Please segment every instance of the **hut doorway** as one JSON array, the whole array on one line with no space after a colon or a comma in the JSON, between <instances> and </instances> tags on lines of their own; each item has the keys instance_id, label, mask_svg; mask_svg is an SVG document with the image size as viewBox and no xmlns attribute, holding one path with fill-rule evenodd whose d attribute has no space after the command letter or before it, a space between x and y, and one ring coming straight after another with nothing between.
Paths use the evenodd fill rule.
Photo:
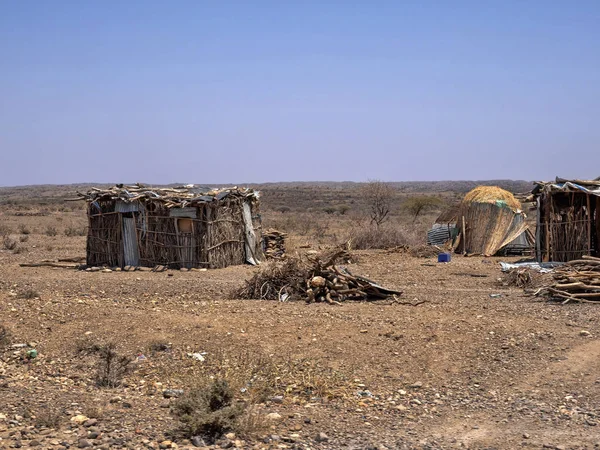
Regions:
<instances>
[{"instance_id":1,"label":"hut doorway","mask_svg":"<svg viewBox=\"0 0 600 450\"><path fill-rule=\"evenodd\" d=\"M196 245L193 230L193 220L190 218L176 218L175 221L178 245L178 251L179 261L182 268L191 268L195 266L194 250Z\"/></svg>"},{"instance_id":2,"label":"hut doorway","mask_svg":"<svg viewBox=\"0 0 600 450\"><path fill-rule=\"evenodd\" d=\"M135 267L139 265L139 253L136 228L136 220L133 212L128 213L122 213L122 225L123 247L123 258L124 266L131 266Z\"/></svg>"}]
</instances>

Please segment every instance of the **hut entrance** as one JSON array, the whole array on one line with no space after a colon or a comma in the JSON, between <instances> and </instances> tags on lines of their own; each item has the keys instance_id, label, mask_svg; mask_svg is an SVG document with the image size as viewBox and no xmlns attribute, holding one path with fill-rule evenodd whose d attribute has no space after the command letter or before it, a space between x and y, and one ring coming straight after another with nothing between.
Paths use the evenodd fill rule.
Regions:
<instances>
[{"instance_id":1,"label":"hut entrance","mask_svg":"<svg viewBox=\"0 0 600 450\"><path fill-rule=\"evenodd\" d=\"M121 213L122 221L123 251L124 265L137 267L139 264L139 253L137 236L136 231L136 220L133 212Z\"/></svg>"},{"instance_id":2,"label":"hut entrance","mask_svg":"<svg viewBox=\"0 0 600 450\"><path fill-rule=\"evenodd\" d=\"M196 240L193 231L193 219L189 218L175 218L175 225L177 237L178 253L179 263L182 268L190 268L195 267L194 251L196 246Z\"/></svg>"}]
</instances>

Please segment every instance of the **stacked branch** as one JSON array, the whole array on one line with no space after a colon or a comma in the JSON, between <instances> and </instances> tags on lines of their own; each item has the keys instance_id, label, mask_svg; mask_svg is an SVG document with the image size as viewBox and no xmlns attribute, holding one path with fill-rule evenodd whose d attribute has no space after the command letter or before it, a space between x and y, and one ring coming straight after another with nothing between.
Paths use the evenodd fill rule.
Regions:
<instances>
[{"instance_id":1,"label":"stacked branch","mask_svg":"<svg viewBox=\"0 0 600 450\"><path fill-rule=\"evenodd\" d=\"M264 253L267 259L282 259L285 255L285 241L287 234L278 230L272 228L263 232L264 248Z\"/></svg>"},{"instance_id":2,"label":"stacked branch","mask_svg":"<svg viewBox=\"0 0 600 450\"><path fill-rule=\"evenodd\" d=\"M556 269L554 273L554 282L541 288L535 295L545 295L551 298L555 298L563 300L563 304L573 301L578 302L596 302L600 301L600 258L588 256L584 256L579 260L573 260Z\"/></svg>"},{"instance_id":3,"label":"stacked branch","mask_svg":"<svg viewBox=\"0 0 600 450\"><path fill-rule=\"evenodd\" d=\"M266 263L260 269L242 288L233 293L233 298L278 300L280 301L305 299L308 303L319 302L325 302L336 305L345 300L364 300L383 299L393 295L401 295L401 292L389 290L366 278L352 274L349 270L336 265L337 261L350 259L347 250L339 249L330 253L309 258L294 257Z\"/></svg>"}]
</instances>

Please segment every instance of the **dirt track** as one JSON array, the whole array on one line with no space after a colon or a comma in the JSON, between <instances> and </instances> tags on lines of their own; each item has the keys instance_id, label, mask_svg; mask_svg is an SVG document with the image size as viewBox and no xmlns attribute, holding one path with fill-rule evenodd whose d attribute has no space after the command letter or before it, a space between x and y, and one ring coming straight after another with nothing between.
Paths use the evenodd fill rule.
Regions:
<instances>
[{"instance_id":1,"label":"dirt track","mask_svg":"<svg viewBox=\"0 0 600 450\"><path fill-rule=\"evenodd\" d=\"M282 404L267 402L263 412L280 412L282 419L263 435L277 435L283 440L246 442L243 447L320 448L365 448L369 445L396 448L593 448L600 443L599 309L594 305L556 305L525 298L520 289L499 287L496 279L501 276L497 259L455 257L447 266L397 253L359 252L359 263L349 266L356 272L403 291L402 302L427 301L417 306L387 302L349 303L339 307L315 304L228 300L228 294L257 268L235 267L205 272L84 272L62 269L17 267L20 261L41 259L47 252L41 244L27 254L0 253L0 318L13 334L12 343L35 342L40 355L28 365L14 358L11 350L2 353L0 369L0 448L41 439L41 448L59 448L60 442L75 443L90 430L73 426L73 433L26 431L36 420L27 417L49 404L62 406L65 418L60 430L69 428L69 415L100 407L97 446L108 448L156 446L176 424L159 390L166 387L183 388L192 363L184 354L191 351L234 353L250 348L275 358L308 359L337 372L343 397L302 399L285 396ZM133 357L141 352L148 356L118 389L100 389L93 386L93 361L76 353L77 342L87 337L116 341L123 352ZM61 243L51 257L80 255L85 238L57 238ZM171 342L174 350L166 355L149 353L148 346L158 340ZM39 293L41 298L25 299L16 297L30 287ZM327 442L313 440L319 431L328 434ZM502 298L489 298L491 293L502 293Z\"/></svg>"}]
</instances>

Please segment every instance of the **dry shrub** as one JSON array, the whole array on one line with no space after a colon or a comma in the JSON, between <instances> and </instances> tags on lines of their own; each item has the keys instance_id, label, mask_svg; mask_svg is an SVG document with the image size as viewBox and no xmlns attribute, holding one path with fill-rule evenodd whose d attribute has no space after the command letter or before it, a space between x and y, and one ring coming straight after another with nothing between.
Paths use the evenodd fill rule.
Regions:
<instances>
[{"instance_id":1,"label":"dry shrub","mask_svg":"<svg viewBox=\"0 0 600 450\"><path fill-rule=\"evenodd\" d=\"M169 351L171 349L171 345L169 342L161 340L155 340L151 342L150 343L148 347L149 350L154 353L163 352Z\"/></svg>"},{"instance_id":2,"label":"dry shrub","mask_svg":"<svg viewBox=\"0 0 600 450\"><path fill-rule=\"evenodd\" d=\"M80 227L70 226L66 228L64 232L66 236L70 237L77 236L86 236L87 232L86 228L84 227Z\"/></svg>"},{"instance_id":3,"label":"dry shrub","mask_svg":"<svg viewBox=\"0 0 600 450\"><path fill-rule=\"evenodd\" d=\"M250 436L265 428L266 424L263 416L258 412L257 407L273 396L278 394L310 400L316 398L339 398L346 394L346 378L338 372L320 365L317 361L290 357L276 357L267 355L258 350L250 349L228 353L220 346L214 350L208 348L208 356L203 363L195 366L189 376L191 388L175 403L174 411L182 423L181 431L188 437L198 435L212 441L228 431L233 431L238 434Z\"/></svg>"},{"instance_id":4,"label":"dry shrub","mask_svg":"<svg viewBox=\"0 0 600 450\"><path fill-rule=\"evenodd\" d=\"M306 287L306 280L310 277L311 265L307 260L299 257L289 257L280 261L269 261L261 265L259 270L251 279L246 281L243 287L234 291L232 297L238 299L256 299L279 300L281 295L286 293L290 296L289 300L296 300L302 297Z\"/></svg>"},{"instance_id":5,"label":"dry shrub","mask_svg":"<svg viewBox=\"0 0 600 450\"><path fill-rule=\"evenodd\" d=\"M3 241L3 245L4 249L13 251L17 246L17 242L13 239L8 236L4 236Z\"/></svg>"},{"instance_id":6,"label":"dry shrub","mask_svg":"<svg viewBox=\"0 0 600 450\"><path fill-rule=\"evenodd\" d=\"M113 388L119 386L130 368L130 363L131 361L129 357L119 354L116 349L116 344L112 343L109 343L102 346L98 351L98 359L96 380L97 386Z\"/></svg>"},{"instance_id":7,"label":"dry shrub","mask_svg":"<svg viewBox=\"0 0 600 450\"><path fill-rule=\"evenodd\" d=\"M51 406L45 406L35 413L35 419L34 424L38 429L43 427L53 429L58 429L63 421L63 412L59 408Z\"/></svg>"},{"instance_id":8,"label":"dry shrub","mask_svg":"<svg viewBox=\"0 0 600 450\"><path fill-rule=\"evenodd\" d=\"M10 333L8 329L3 325L0 325L0 349L5 347L9 345L10 339Z\"/></svg>"},{"instance_id":9,"label":"dry shrub","mask_svg":"<svg viewBox=\"0 0 600 450\"><path fill-rule=\"evenodd\" d=\"M19 237L19 241L22 243L27 242L29 239L29 235L25 234L26 235L22 235Z\"/></svg>"},{"instance_id":10,"label":"dry shrub","mask_svg":"<svg viewBox=\"0 0 600 450\"><path fill-rule=\"evenodd\" d=\"M52 237L57 235L58 233L57 229L53 226L48 226L45 231L45 234L48 236Z\"/></svg>"},{"instance_id":11,"label":"dry shrub","mask_svg":"<svg viewBox=\"0 0 600 450\"><path fill-rule=\"evenodd\" d=\"M12 233L12 229L8 226L4 224L0 224L0 236L6 237Z\"/></svg>"},{"instance_id":12,"label":"dry shrub","mask_svg":"<svg viewBox=\"0 0 600 450\"><path fill-rule=\"evenodd\" d=\"M410 240L407 238L406 233L398 228L389 226L385 227L379 227L381 228L367 227L361 227L353 229L350 233L349 238L352 248L359 250L378 249L388 249L409 244Z\"/></svg>"},{"instance_id":13,"label":"dry shrub","mask_svg":"<svg viewBox=\"0 0 600 450\"><path fill-rule=\"evenodd\" d=\"M28 235L32 232L31 231L25 224L21 224L18 226L18 230L20 234L24 235Z\"/></svg>"},{"instance_id":14,"label":"dry shrub","mask_svg":"<svg viewBox=\"0 0 600 450\"><path fill-rule=\"evenodd\" d=\"M27 288L19 293L17 297L23 299L27 299L31 300L32 299L39 298L40 296L39 291L38 293L35 289L29 288Z\"/></svg>"},{"instance_id":15,"label":"dry shrub","mask_svg":"<svg viewBox=\"0 0 600 450\"><path fill-rule=\"evenodd\" d=\"M181 430L187 437L200 436L208 440L213 441L229 431L236 430L237 421L244 412L246 408L245 404L235 400L234 391L226 380L218 378L213 380L206 386L196 386L174 403L173 410L174 414L178 417L181 423Z\"/></svg>"}]
</instances>

